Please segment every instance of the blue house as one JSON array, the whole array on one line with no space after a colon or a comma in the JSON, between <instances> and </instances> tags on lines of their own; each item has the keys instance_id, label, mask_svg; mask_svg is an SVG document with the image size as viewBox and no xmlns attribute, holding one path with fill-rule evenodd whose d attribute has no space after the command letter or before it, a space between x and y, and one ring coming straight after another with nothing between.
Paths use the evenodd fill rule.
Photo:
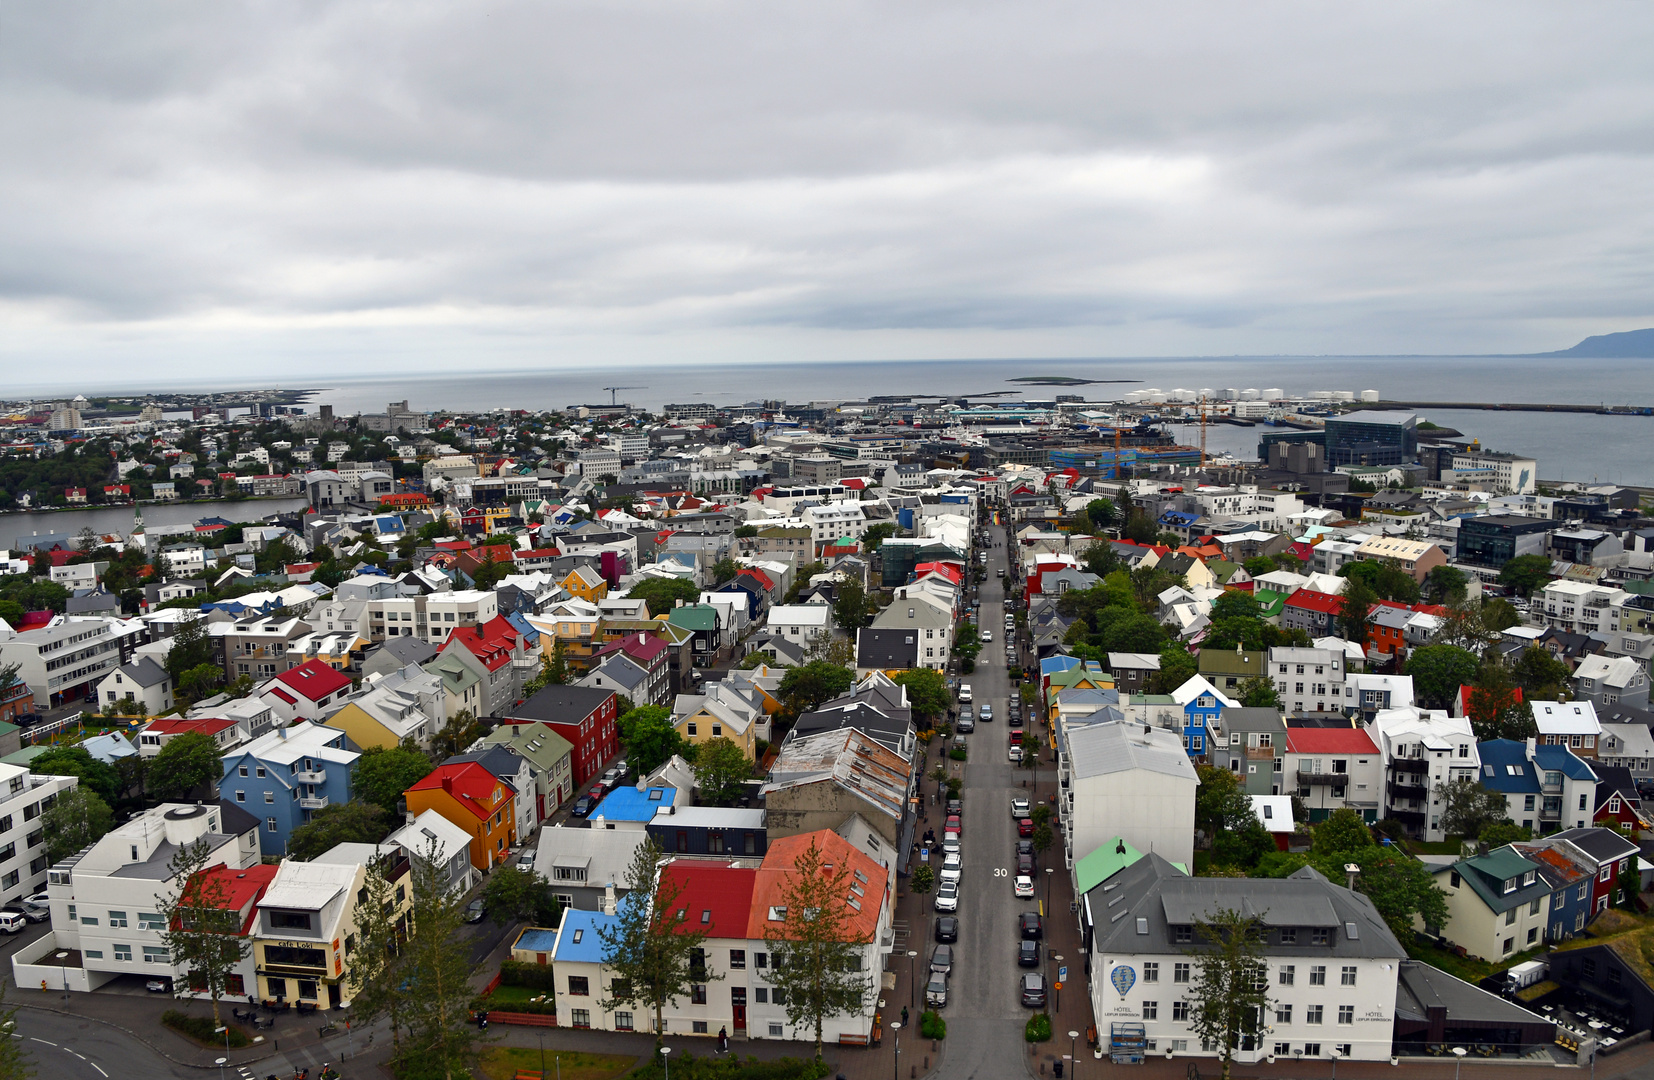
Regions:
<instances>
[{"instance_id":1,"label":"blue house","mask_svg":"<svg viewBox=\"0 0 1654 1080\"><path fill-rule=\"evenodd\" d=\"M1240 702L1228 697L1202 676L1195 675L1170 694L1173 701L1184 712L1184 745L1190 756L1199 756L1209 749L1220 727L1221 716L1224 708L1240 708Z\"/></svg>"},{"instance_id":2,"label":"blue house","mask_svg":"<svg viewBox=\"0 0 1654 1080\"><path fill-rule=\"evenodd\" d=\"M1483 787L1505 795L1508 819L1519 826L1528 829L1536 836L1557 831L1564 826L1564 813L1582 797L1593 798L1598 777L1590 765L1563 746L1547 746L1511 740L1492 740L1478 743L1481 766L1480 781Z\"/></svg>"},{"instance_id":3,"label":"blue house","mask_svg":"<svg viewBox=\"0 0 1654 1080\"><path fill-rule=\"evenodd\" d=\"M260 832L261 848L267 854L283 854L292 829L309 821L315 812L331 804L350 801L354 770L361 755L351 747L344 731L306 722L279 728L224 755L220 796L263 822Z\"/></svg>"}]
</instances>

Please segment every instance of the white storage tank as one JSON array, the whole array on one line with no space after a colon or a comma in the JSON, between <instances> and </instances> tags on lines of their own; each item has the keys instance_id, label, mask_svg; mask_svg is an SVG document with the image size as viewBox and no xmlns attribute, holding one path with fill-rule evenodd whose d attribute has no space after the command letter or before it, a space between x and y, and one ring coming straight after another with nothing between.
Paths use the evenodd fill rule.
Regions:
<instances>
[{"instance_id":1,"label":"white storage tank","mask_svg":"<svg viewBox=\"0 0 1654 1080\"><path fill-rule=\"evenodd\" d=\"M1360 392L1360 400L1363 402L1378 402L1380 399L1380 394L1378 390L1368 389Z\"/></svg>"},{"instance_id":2,"label":"white storage tank","mask_svg":"<svg viewBox=\"0 0 1654 1080\"><path fill-rule=\"evenodd\" d=\"M1265 388L1260 393L1263 399L1273 401L1282 399L1286 396L1284 390L1280 388Z\"/></svg>"}]
</instances>

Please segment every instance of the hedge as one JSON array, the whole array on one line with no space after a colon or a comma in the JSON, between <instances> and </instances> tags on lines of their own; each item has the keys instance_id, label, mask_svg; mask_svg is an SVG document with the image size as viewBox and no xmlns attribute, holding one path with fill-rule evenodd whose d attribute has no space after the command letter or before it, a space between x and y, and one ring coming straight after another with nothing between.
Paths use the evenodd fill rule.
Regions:
<instances>
[{"instance_id":1,"label":"hedge","mask_svg":"<svg viewBox=\"0 0 1654 1080\"><path fill-rule=\"evenodd\" d=\"M671 1076L680 1080L822 1080L832 1073L826 1064L813 1058L802 1059L786 1057L770 1061L761 1061L753 1057L742 1060L734 1054L698 1057L688 1052L673 1052L670 1064ZM628 1076L628 1080L656 1080L664 1076L659 1055L651 1055L651 1061Z\"/></svg>"},{"instance_id":2,"label":"hedge","mask_svg":"<svg viewBox=\"0 0 1654 1080\"><path fill-rule=\"evenodd\" d=\"M225 1033L216 1030L211 1016L191 1016L177 1010L169 1010L163 1013L162 1022L180 1033L201 1043L211 1046L220 1046L224 1044ZM230 1048L238 1048L250 1045L250 1040L239 1027L228 1024L228 1039Z\"/></svg>"},{"instance_id":3,"label":"hedge","mask_svg":"<svg viewBox=\"0 0 1654 1080\"><path fill-rule=\"evenodd\" d=\"M939 1013L932 1010L921 1014L920 1033L924 1038L935 1039L943 1039L946 1035L946 1023Z\"/></svg>"},{"instance_id":4,"label":"hedge","mask_svg":"<svg viewBox=\"0 0 1654 1080\"><path fill-rule=\"evenodd\" d=\"M501 965L501 981L503 985L518 986L549 991L555 990L553 967L549 964L543 965L511 960L504 960Z\"/></svg>"},{"instance_id":5,"label":"hedge","mask_svg":"<svg viewBox=\"0 0 1654 1080\"><path fill-rule=\"evenodd\" d=\"M1041 1012L1031 1016L1025 1025L1025 1040L1030 1043L1040 1042L1049 1040L1052 1036L1051 1021L1049 1014Z\"/></svg>"}]
</instances>

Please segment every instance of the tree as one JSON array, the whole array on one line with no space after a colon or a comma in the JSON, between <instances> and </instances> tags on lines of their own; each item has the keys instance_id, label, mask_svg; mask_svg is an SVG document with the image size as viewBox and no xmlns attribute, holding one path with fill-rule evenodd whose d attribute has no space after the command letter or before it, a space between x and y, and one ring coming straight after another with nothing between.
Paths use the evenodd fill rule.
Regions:
<instances>
[{"instance_id":1,"label":"tree","mask_svg":"<svg viewBox=\"0 0 1654 1080\"><path fill-rule=\"evenodd\" d=\"M463 709L455 713L432 737L432 755L439 761L466 750L481 736L482 732L471 710Z\"/></svg>"},{"instance_id":2,"label":"tree","mask_svg":"<svg viewBox=\"0 0 1654 1080\"><path fill-rule=\"evenodd\" d=\"M809 847L797 856L772 910L782 918L766 922L763 935L771 956L770 982L783 993L789 1024L814 1029L816 1059L823 1057L823 1024L829 1016L858 1012L873 988L862 947L872 939L868 931L858 926L857 912L845 900L852 896L853 874L849 860L827 858L813 838Z\"/></svg>"},{"instance_id":3,"label":"tree","mask_svg":"<svg viewBox=\"0 0 1654 1080\"><path fill-rule=\"evenodd\" d=\"M1133 508L1128 512L1128 516L1120 530L1121 538L1140 544L1149 544L1154 542L1158 533L1156 523L1139 510Z\"/></svg>"},{"instance_id":4,"label":"tree","mask_svg":"<svg viewBox=\"0 0 1654 1080\"><path fill-rule=\"evenodd\" d=\"M182 686L184 674L192 669L213 662L213 647L204 618L196 617L182 623L172 639L172 644L167 654L166 667L175 685Z\"/></svg>"},{"instance_id":5,"label":"tree","mask_svg":"<svg viewBox=\"0 0 1654 1080\"><path fill-rule=\"evenodd\" d=\"M738 539L753 539L757 537L759 531L756 525L742 525L735 530L734 536Z\"/></svg>"},{"instance_id":6,"label":"tree","mask_svg":"<svg viewBox=\"0 0 1654 1080\"><path fill-rule=\"evenodd\" d=\"M1475 654L1458 646L1446 644L1434 644L1417 648L1407 660L1407 674L1411 676L1420 705L1435 709L1447 708L1456 696L1460 686L1474 681L1479 664Z\"/></svg>"},{"instance_id":7,"label":"tree","mask_svg":"<svg viewBox=\"0 0 1654 1080\"><path fill-rule=\"evenodd\" d=\"M216 664L209 662L195 666L182 673L177 684L179 696L193 702L209 696L223 681L223 670Z\"/></svg>"},{"instance_id":8,"label":"tree","mask_svg":"<svg viewBox=\"0 0 1654 1080\"><path fill-rule=\"evenodd\" d=\"M429 857L433 848L414 856L409 874L411 935L406 942L405 981L409 1003L407 1018L410 1033L397 1074L410 1080L467 1080L472 1076L476 1053L476 1034L469 1022L470 1004L475 995L469 983L473 968L468 942L461 937L461 896L450 891L446 866Z\"/></svg>"},{"instance_id":9,"label":"tree","mask_svg":"<svg viewBox=\"0 0 1654 1080\"><path fill-rule=\"evenodd\" d=\"M49 862L54 864L87 847L109 832L113 826L113 816L110 807L96 791L83 786L61 791L41 819L47 846L46 854Z\"/></svg>"},{"instance_id":10,"label":"tree","mask_svg":"<svg viewBox=\"0 0 1654 1080\"><path fill-rule=\"evenodd\" d=\"M1378 598L1373 589L1358 579L1352 578L1345 587L1340 604L1340 611L1335 621L1338 635L1346 640L1364 646L1367 640L1369 615Z\"/></svg>"},{"instance_id":11,"label":"tree","mask_svg":"<svg viewBox=\"0 0 1654 1080\"><path fill-rule=\"evenodd\" d=\"M1513 605L1501 598L1489 598L1480 605L1483 625L1490 631L1496 633L1520 624L1521 618Z\"/></svg>"},{"instance_id":12,"label":"tree","mask_svg":"<svg viewBox=\"0 0 1654 1080\"><path fill-rule=\"evenodd\" d=\"M1466 779L1441 783L1436 788L1436 794L1442 806L1441 826L1444 833L1466 837L1477 837L1484 825L1505 819L1509 810L1503 793L1488 790L1480 784Z\"/></svg>"},{"instance_id":13,"label":"tree","mask_svg":"<svg viewBox=\"0 0 1654 1080\"><path fill-rule=\"evenodd\" d=\"M1169 694L1193 677L1198 671L1197 661L1188 651L1186 644L1181 641L1175 641L1167 644L1160 652L1160 668L1152 680L1155 694Z\"/></svg>"},{"instance_id":14,"label":"tree","mask_svg":"<svg viewBox=\"0 0 1654 1080\"><path fill-rule=\"evenodd\" d=\"M1216 834L1213 841L1213 860L1220 865L1243 869L1251 869L1267 854L1277 850L1273 837L1249 805L1246 815L1227 822L1225 828Z\"/></svg>"},{"instance_id":15,"label":"tree","mask_svg":"<svg viewBox=\"0 0 1654 1080\"><path fill-rule=\"evenodd\" d=\"M377 844L390 832L392 823L388 814L377 804L354 799L347 802L334 803L314 812L309 820L293 829L286 846L287 856L298 861L310 861L341 843Z\"/></svg>"},{"instance_id":16,"label":"tree","mask_svg":"<svg viewBox=\"0 0 1654 1080\"><path fill-rule=\"evenodd\" d=\"M1467 712L1478 741L1497 739L1525 740L1538 734L1530 706L1524 701L1501 657L1493 652L1479 666L1468 701Z\"/></svg>"},{"instance_id":17,"label":"tree","mask_svg":"<svg viewBox=\"0 0 1654 1080\"><path fill-rule=\"evenodd\" d=\"M1641 890L1640 872L1628 861L1616 880L1617 894L1615 901L1629 911L1636 913L1638 900Z\"/></svg>"},{"instance_id":18,"label":"tree","mask_svg":"<svg viewBox=\"0 0 1654 1080\"><path fill-rule=\"evenodd\" d=\"M729 806L742 793L744 781L751 777L753 764L740 747L728 738L717 737L699 745L694 766L699 797L705 803L716 806Z\"/></svg>"},{"instance_id":19,"label":"tree","mask_svg":"<svg viewBox=\"0 0 1654 1080\"><path fill-rule=\"evenodd\" d=\"M1360 581L1367 585L1379 598L1409 604L1416 602L1420 595L1419 585L1410 574L1391 562L1358 560L1347 563L1339 570L1340 575L1352 581Z\"/></svg>"},{"instance_id":20,"label":"tree","mask_svg":"<svg viewBox=\"0 0 1654 1080\"><path fill-rule=\"evenodd\" d=\"M1571 683L1571 675L1566 664L1543 647L1530 645L1517 659L1512 669L1512 674L1522 689L1527 700L1566 700Z\"/></svg>"},{"instance_id":21,"label":"tree","mask_svg":"<svg viewBox=\"0 0 1654 1080\"><path fill-rule=\"evenodd\" d=\"M240 912L231 901L226 872L223 863L209 865L212 849L204 838L180 847L169 862L169 879L179 882L178 891L169 898L156 897L163 928L159 934L172 965L185 971L189 984L208 993L212 1002L214 1026L222 1026L218 1000L227 992L229 982L251 950L252 936L243 934Z\"/></svg>"},{"instance_id":22,"label":"tree","mask_svg":"<svg viewBox=\"0 0 1654 1080\"><path fill-rule=\"evenodd\" d=\"M825 702L846 693L854 683L854 672L846 667L823 660L812 660L807 664L787 670L777 689L778 696L793 717L812 711Z\"/></svg>"},{"instance_id":23,"label":"tree","mask_svg":"<svg viewBox=\"0 0 1654 1080\"><path fill-rule=\"evenodd\" d=\"M569 678L569 671L564 640L557 638L550 651L541 649L541 667L535 676L526 682L523 688L523 698L527 698L550 685L567 685Z\"/></svg>"},{"instance_id":24,"label":"tree","mask_svg":"<svg viewBox=\"0 0 1654 1080\"><path fill-rule=\"evenodd\" d=\"M196 732L174 736L153 758L147 770L147 787L162 798L183 797L198 789L207 795L222 775L221 750L212 737Z\"/></svg>"},{"instance_id":25,"label":"tree","mask_svg":"<svg viewBox=\"0 0 1654 1080\"><path fill-rule=\"evenodd\" d=\"M1121 564L1111 544L1107 540L1099 539L1089 544L1081 556L1081 562L1086 572L1105 578L1119 569Z\"/></svg>"},{"instance_id":26,"label":"tree","mask_svg":"<svg viewBox=\"0 0 1654 1080\"><path fill-rule=\"evenodd\" d=\"M700 587L693 581L675 578L649 578L634 584L627 593L628 598L644 599L647 603L649 612L656 616L667 613L676 606L679 599L689 604L699 599Z\"/></svg>"},{"instance_id":27,"label":"tree","mask_svg":"<svg viewBox=\"0 0 1654 1080\"><path fill-rule=\"evenodd\" d=\"M1466 600L1469 577L1465 572L1453 566L1442 565L1433 568L1427 572L1423 585L1423 596L1429 602L1435 604L1463 604Z\"/></svg>"},{"instance_id":28,"label":"tree","mask_svg":"<svg viewBox=\"0 0 1654 1080\"><path fill-rule=\"evenodd\" d=\"M1538 554L1516 555L1501 568L1498 578L1499 583L1516 589L1519 594L1527 598L1535 588L1541 587L1551 579L1552 560L1547 556Z\"/></svg>"},{"instance_id":29,"label":"tree","mask_svg":"<svg viewBox=\"0 0 1654 1080\"><path fill-rule=\"evenodd\" d=\"M49 748L31 760L29 768L35 775L77 776L80 780L80 786L94 792L108 804L112 804L118 799L121 789L120 775L115 768L95 758L82 747L62 745Z\"/></svg>"},{"instance_id":30,"label":"tree","mask_svg":"<svg viewBox=\"0 0 1654 1080\"><path fill-rule=\"evenodd\" d=\"M1248 678L1239 685L1239 697L1243 707L1283 709L1275 684L1269 677L1259 675Z\"/></svg>"},{"instance_id":31,"label":"tree","mask_svg":"<svg viewBox=\"0 0 1654 1080\"><path fill-rule=\"evenodd\" d=\"M351 785L355 795L380 808L393 821L398 812L398 804L406 790L433 771L434 766L424 753L410 746L370 747L363 751L357 762Z\"/></svg>"},{"instance_id":32,"label":"tree","mask_svg":"<svg viewBox=\"0 0 1654 1080\"><path fill-rule=\"evenodd\" d=\"M495 872L484 887L482 897L488 911L501 925L509 925L520 920L534 920L538 925L557 926L560 905L551 894L549 882L536 871Z\"/></svg>"},{"instance_id":33,"label":"tree","mask_svg":"<svg viewBox=\"0 0 1654 1080\"><path fill-rule=\"evenodd\" d=\"M1092 523L1097 527L1106 528L1112 525L1117 517L1117 510L1115 504L1107 498L1097 498L1088 502L1085 508L1085 512Z\"/></svg>"},{"instance_id":34,"label":"tree","mask_svg":"<svg viewBox=\"0 0 1654 1080\"><path fill-rule=\"evenodd\" d=\"M852 578L841 582L838 588L838 595L833 606L835 624L853 635L856 630L866 626L869 620L868 615L865 589L858 580Z\"/></svg>"},{"instance_id":35,"label":"tree","mask_svg":"<svg viewBox=\"0 0 1654 1080\"><path fill-rule=\"evenodd\" d=\"M893 681L905 688L909 707L915 717L933 721L947 714L952 704L952 699L942 674L931 668L912 668L897 674Z\"/></svg>"},{"instance_id":36,"label":"tree","mask_svg":"<svg viewBox=\"0 0 1654 1080\"><path fill-rule=\"evenodd\" d=\"M1188 952L1194 967L1191 984L1189 1021L1192 1031L1207 1043L1216 1044L1223 1080L1230 1080L1233 1052L1245 1043L1263 1038L1264 1016L1270 1005L1268 972L1263 957L1265 937L1260 918L1225 909L1195 924L1195 934L1201 946Z\"/></svg>"},{"instance_id":37,"label":"tree","mask_svg":"<svg viewBox=\"0 0 1654 1080\"><path fill-rule=\"evenodd\" d=\"M929 864L921 863L913 868L909 878L909 889L914 895L925 896L934 888L935 879L935 873Z\"/></svg>"},{"instance_id":38,"label":"tree","mask_svg":"<svg viewBox=\"0 0 1654 1080\"><path fill-rule=\"evenodd\" d=\"M400 1039L409 1005L405 990L406 954L403 948L409 928L405 915L398 910L394 894L396 886L386 877L387 861L380 859L367 864L365 882L354 906L354 920L357 928L358 946L347 974L355 1023L369 1027L380 1017L389 1018L393 1043L393 1058L400 1058ZM427 857L434 853L435 844L433 840Z\"/></svg>"},{"instance_id":39,"label":"tree","mask_svg":"<svg viewBox=\"0 0 1654 1080\"><path fill-rule=\"evenodd\" d=\"M869 554L878 550L886 539L896 535L898 529L897 525L891 522L881 522L871 526L863 533L862 540L865 551Z\"/></svg>"},{"instance_id":40,"label":"tree","mask_svg":"<svg viewBox=\"0 0 1654 1080\"><path fill-rule=\"evenodd\" d=\"M739 567L733 559L727 557L717 561L713 567L714 586L721 585L734 579L739 572Z\"/></svg>"},{"instance_id":41,"label":"tree","mask_svg":"<svg viewBox=\"0 0 1654 1080\"><path fill-rule=\"evenodd\" d=\"M1313 852L1320 855L1339 856L1360 851L1375 845L1369 827L1357 811L1346 807L1336 809L1325 819L1314 826Z\"/></svg>"},{"instance_id":42,"label":"tree","mask_svg":"<svg viewBox=\"0 0 1654 1080\"><path fill-rule=\"evenodd\" d=\"M1478 837L1479 842L1491 850L1515 842L1532 840L1532 830L1517 825L1509 820L1484 825Z\"/></svg>"},{"instance_id":43,"label":"tree","mask_svg":"<svg viewBox=\"0 0 1654 1080\"><path fill-rule=\"evenodd\" d=\"M662 1016L665 1006L691 994L691 984L721 979L722 975L706 968L702 946L707 934L679 902L683 886L661 870L662 852L652 838L637 847L627 873L628 902L619 906L615 921L599 929L604 965L613 970L615 976L599 1006L609 1012L627 1005L652 1011L657 1043L662 1035Z\"/></svg>"},{"instance_id":44,"label":"tree","mask_svg":"<svg viewBox=\"0 0 1654 1080\"><path fill-rule=\"evenodd\" d=\"M1101 635L1100 645L1107 651L1118 652L1157 653L1165 646L1168 636L1165 628L1151 616L1138 612L1125 612L1121 609L1106 609L1122 611L1120 617L1113 619Z\"/></svg>"},{"instance_id":45,"label":"tree","mask_svg":"<svg viewBox=\"0 0 1654 1080\"><path fill-rule=\"evenodd\" d=\"M1043 823L1035 826L1031 839L1036 852L1041 855L1050 848L1054 840L1053 832L1049 824Z\"/></svg>"},{"instance_id":46,"label":"tree","mask_svg":"<svg viewBox=\"0 0 1654 1080\"><path fill-rule=\"evenodd\" d=\"M674 755L690 758L694 753L694 748L674 727L671 720L671 709L665 706L642 706L628 711L619 720L619 734L626 748L628 764L641 776L656 770Z\"/></svg>"},{"instance_id":47,"label":"tree","mask_svg":"<svg viewBox=\"0 0 1654 1080\"><path fill-rule=\"evenodd\" d=\"M1198 765L1197 770L1199 782L1196 799L1196 823L1205 828L1209 836L1214 836L1234 822L1243 822L1254 813L1250 797L1245 791L1236 775L1230 770L1211 765Z\"/></svg>"},{"instance_id":48,"label":"tree","mask_svg":"<svg viewBox=\"0 0 1654 1080\"><path fill-rule=\"evenodd\" d=\"M0 1080L26 1080L35 1075L34 1061L26 1049L26 1039L6 1037L0 1039ZM10 1033L16 1030L18 1006L0 1009L0 1032ZM0 999L4 996L5 982L0 980Z\"/></svg>"}]
</instances>

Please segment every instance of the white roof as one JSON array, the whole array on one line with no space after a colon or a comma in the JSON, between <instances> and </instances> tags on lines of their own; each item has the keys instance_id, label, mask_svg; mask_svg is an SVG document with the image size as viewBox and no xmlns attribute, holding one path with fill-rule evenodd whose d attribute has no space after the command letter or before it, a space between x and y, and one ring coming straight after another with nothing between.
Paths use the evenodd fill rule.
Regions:
<instances>
[{"instance_id":1,"label":"white roof","mask_svg":"<svg viewBox=\"0 0 1654 1080\"><path fill-rule=\"evenodd\" d=\"M303 862L284 859L260 903L260 908L289 908L319 910L353 885L361 864L353 863Z\"/></svg>"},{"instance_id":2,"label":"white roof","mask_svg":"<svg viewBox=\"0 0 1654 1080\"><path fill-rule=\"evenodd\" d=\"M1532 701L1531 706L1535 722L1541 734L1600 734L1601 728L1593 703L1588 700L1566 702L1546 701Z\"/></svg>"},{"instance_id":3,"label":"white roof","mask_svg":"<svg viewBox=\"0 0 1654 1080\"><path fill-rule=\"evenodd\" d=\"M1294 831L1295 825L1292 808L1292 797L1288 795L1251 795L1251 799L1254 812L1265 829L1273 833L1290 833Z\"/></svg>"},{"instance_id":4,"label":"white roof","mask_svg":"<svg viewBox=\"0 0 1654 1080\"><path fill-rule=\"evenodd\" d=\"M434 840L437 860L445 863L461 850L469 850L470 836L467 831L432 809L421 813L415 820L389 835L379 846L383 851L393 844L399 845L415 855L424 855Z\"/></svg>"},{"instance_id":5,"label":"white roof","mask_svg":"<svg viewBox=\"0 0 1654 1080\"><path fill-rule=\"evenodd\" d=\"M782 605L771 608L768 617L769 624L821 625L825 627L831 614L831 607L822 604L796 605Z\"/></svg>"},{"instance_id":6,"label":"white roof","mask_svg":"<svg viewBox=\"0 0 1654 1080\"><path fill-rule=\"evenodd\" d=\"M1156 728L1146 728L1134 723L1103 723L1064 728L1068 757L1076 779L1142 770L1197 782L1197 775L1183 746L1181 736L1174 732Z\"/></svg>"},{"instance_id":7,"label":"white roof","mask_svg":"<svg viewBox=\"0 0 1654 1080\"><path fill-rule=\"evenodd\" d=\"M1195 675L1174 690L1170 696L1179 706L1186 706L1198 697L1204 695L1214 696L1224 707L1238 707L1240 702L1225 695L1202 676Z\"/></svg>"}]
</instances>

